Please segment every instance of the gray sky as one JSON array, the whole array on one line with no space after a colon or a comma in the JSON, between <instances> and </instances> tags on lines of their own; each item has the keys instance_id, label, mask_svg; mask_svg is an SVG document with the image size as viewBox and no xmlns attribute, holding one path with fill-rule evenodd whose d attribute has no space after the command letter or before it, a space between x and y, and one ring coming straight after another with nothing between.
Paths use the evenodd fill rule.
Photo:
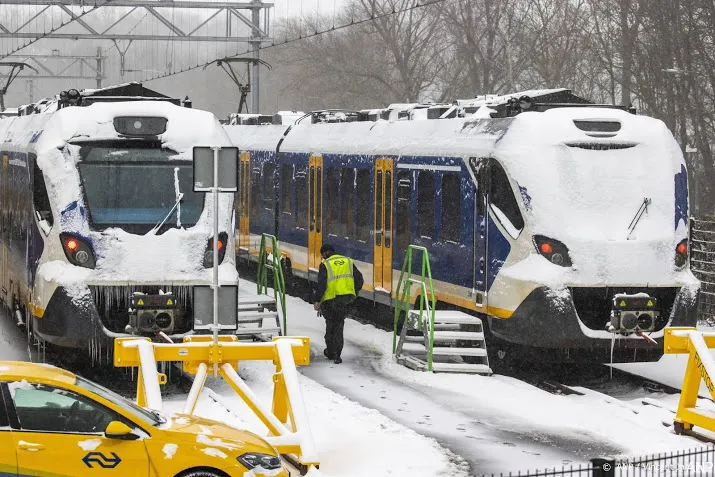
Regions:
<instances>
[{"instance_id":1,"label":"gray sky","mask_svg":"<svg viewBox=\"0 0 715 477\"><path fill-rule=\"evenodd\" d=\"M319 11L325 14L332 14L334 7L339 11L341 6L345 4L347 0L274 0L275 4L272 14L275 19L284 19L289 16L300 15L302 7L303 14L313 13Z\"/></svg>"}]
</instances>

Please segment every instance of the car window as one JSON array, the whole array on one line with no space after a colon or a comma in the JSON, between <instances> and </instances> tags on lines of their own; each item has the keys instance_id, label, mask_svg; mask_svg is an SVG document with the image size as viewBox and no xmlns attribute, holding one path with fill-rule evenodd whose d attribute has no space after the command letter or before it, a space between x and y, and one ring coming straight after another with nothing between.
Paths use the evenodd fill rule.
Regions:
<instances>
[{"instance_id":1,"label":"car window","mask_svg":"<svg viewBox=\"0 0 715 477\"><path fill-rule=\"evenodd\" d=\"M117 414L90 399L67 390L48 386L31 384L24 381L20 383L9 383L9 388L15 407L21 429L27 431L71 433L102 433L110 422L120 419Z\"/></svg>"},{"instance_id":2,"label":"car window","mask_svg":"<svg viewBox=\"0 0 715 477\"><path fill-rule=\"evenodd\" d=\"M77 380L76 385L95 394L120 407L139 419L149 423L154 426L162 423L162 419L148 410L143 408L123 397L93 382L77 376Z\"/></svg>"}]
</instances>

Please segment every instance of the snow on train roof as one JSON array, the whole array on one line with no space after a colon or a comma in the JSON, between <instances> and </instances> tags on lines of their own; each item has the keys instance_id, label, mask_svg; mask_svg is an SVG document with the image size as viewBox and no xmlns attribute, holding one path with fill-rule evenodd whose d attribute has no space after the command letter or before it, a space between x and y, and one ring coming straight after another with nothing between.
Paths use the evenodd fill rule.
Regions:
<instances>
[{"instance_id":1,"label":"snow on train roof","mask_svg":"<svg viewBox=\"0 0 715 477\"><path fill-rule=\"evenodd\" d=\"M215 145L224 146L229 145L230 141L217 118L210 112L177 106L163 101L143 101L139 102L97 103L85 107L72 107L64 108L55 113L47 123L37 145L39 151L60 147L65 143L75 140L90 139L94 140L121 139L120 135L114 128L113 119L118 116L153 116L166 117L168 121L165 133L159 136L164 146L179 153L179 157L188 159L192 157L192 147L196 145Z\"/></svg>"}]
</instances>

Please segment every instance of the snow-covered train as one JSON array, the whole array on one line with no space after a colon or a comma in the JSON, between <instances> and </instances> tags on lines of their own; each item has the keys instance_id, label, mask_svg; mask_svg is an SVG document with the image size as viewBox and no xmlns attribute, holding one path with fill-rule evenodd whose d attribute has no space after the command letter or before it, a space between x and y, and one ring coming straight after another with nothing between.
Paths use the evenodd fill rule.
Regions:
<instances>
[{"instance_id":1,"label":"snow-covered train","mask_svg":"<svg viewBox=\"0 0 715 477\"><path fill-rule=\"evenodd\" d=\"M230 137L241 152L240 182L242 193L237 197L239 250L254 258L261 232L275 233L280 240L286 268L295 276L316 280L321 244L328 242L355 260L366 278L362 297L393 306L400 269L409 243L428 248L439 306L457 308L486 318L490 335L487 346L501 357L516 345L520 351L548 347L555 359L598 356L623 360L651 360L661 355L664 326L695 325L699 283L689 270L688 249L689 224L687 174L683 154L663 122L616 106L594 105L564 89L525 92L501 97L486 97L453 106L416 107L403 105L369 112L312 114L293 125L225 125Z\"/></svg>"},{"instance_id":2,"label":"snow-covered train","mask_svg":"<svg viewBox=\"0 0 715 477\"><path fill-rule=\"evenodd\" d=\"M230 140L213 114L180 106L177 102L134 83L112 88L70 94L77 106L55 99L25 115L0 120L0 155L2 162L0 185L2 263L0 270L0 299L20 324L25 324L39 340L67 348L89 349L94 358L111 355L111 338L132 334L153 336L161 332L176 337L193 331L192 287L211 285L213 258L212 202L193 190L192 146L199 145L230 146ZM219 210L220 283L237 286L238 278L233 254L224 253L234 247L233 218L233 194L222 194Z\"/></svg>"}]
</instances>

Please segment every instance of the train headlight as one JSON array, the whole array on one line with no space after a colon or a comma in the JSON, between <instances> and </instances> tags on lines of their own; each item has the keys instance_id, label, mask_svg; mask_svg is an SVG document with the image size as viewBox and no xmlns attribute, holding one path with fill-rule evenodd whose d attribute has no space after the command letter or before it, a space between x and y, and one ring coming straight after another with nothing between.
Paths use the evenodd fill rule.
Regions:
<instances>
[{"instance_id":1,"label":"train headlight","mask_svg":"<svg viewBox=\"0 0 715 477\"><path fill-rule=\"evenodd\" d=\"M676 247L675 259L675 263L677 267L681 268L685 266L687 262L688 256L688 246L687 239L683 239Z\"/></svg>"},{"instance_id":2,"label":"train headlight","mask_svg":"<svg viewBox=\"0 0 715 477\"><path fill-rule=\"evenodd\" d=\"M543 256L557 266L570 267L572 263L568 252L568 248L560 241L540 235L536 235L533 237L535 246L539 254Z\"/></svg>"},{"instance_id":3,"label":"train headlight","mask_svg":"<svg viewBox=\"0 0 715 477\"><path fill-rule=\"evenodd\" d=\"M60 238L66 258L71 264L87 268L95 268L96 262L92 247L88 244L86 240L76 235L63 232L64 233L60 233Z\"/></svg>"},{"instance_id":4,"label":"train headlight","mask_svg":"<svg viewBox=\"0 0 715 477\"><path fill-rule=\"evenodd\" d=\"M227 246L227 242L228 236L224 231L219 234L218 245L218 254L219 264L221 264L224 258ZM208 240L206 249L204 253L204 268L213 268L213 238Z\"/></svg>"}]
</instances>

